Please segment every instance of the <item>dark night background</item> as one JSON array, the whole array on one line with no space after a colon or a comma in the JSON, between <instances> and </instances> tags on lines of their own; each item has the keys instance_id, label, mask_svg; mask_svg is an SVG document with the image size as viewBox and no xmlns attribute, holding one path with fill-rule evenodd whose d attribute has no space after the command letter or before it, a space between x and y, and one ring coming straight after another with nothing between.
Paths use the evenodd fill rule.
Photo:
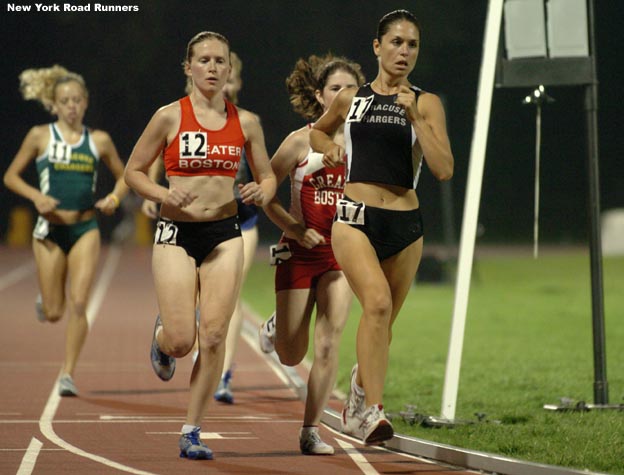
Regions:
<instances>
[{"instance_id":1,"label":"dark night background","mask_svg":"<svg viewBox=\"0 0 624 475\"><path fill-rule=\"evenodd\" d=\"M401 7L413 11L422 23L421 52L410 82L443 97L446 104L447 122L456 162L455 173L451 186L455 235L459 236L473 127L487 4L485 0L352 1L320 0L309 2L274 0L251 2L247 0L211 1L129 0L124 4L140 6L139 13L10 13L2 1L1 29L3 65L2 85L1 170L5 170L31 126L52 120L38 103L23 101L18 90L18 75L23 69L60 64L83 75L91 92L85 123L109 131L124 162L155 109L181 97L185 80L180 66L188 40L198 31L211 30L225 34L244 62L240 105L262 116L269 154L273 153L285 135L304 123L290 108L284 82L297 58L332 51L360 62L368 80L374 79L377 69L371 45L380 16ZM535 107L521 105L530 88L495 89L479 220L484 231L479 239L490 242L528 242L532 241L535 137ZM540 235L542 240L554 243L587 243L587 158L583 87L553 87L546 90L557 101L543 108ZM620 132L615 131L622 105L616 62L622 59L621 2L597 1L595 6L599 97L600 193L602 210L624 206ZM429 242L443 240L441 189L426 168L418 188ZM18 204L30 204L1 187L0 242L5 239L10 208ZM275 227L264 219L260 229L265 240L278 235ZM107 170L100 171L100 195L109 190L112 182ZM35 184L34 162L25 177ZM104 220L104 236L109 236L112 220ZM121 1L101 3L121 5Z\"/></svg>"}]
</instances>

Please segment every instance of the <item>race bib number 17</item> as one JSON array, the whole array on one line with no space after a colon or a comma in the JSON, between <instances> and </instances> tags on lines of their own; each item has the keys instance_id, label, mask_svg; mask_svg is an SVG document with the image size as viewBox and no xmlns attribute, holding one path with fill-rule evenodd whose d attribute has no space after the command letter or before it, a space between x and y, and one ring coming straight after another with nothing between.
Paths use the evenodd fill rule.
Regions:
<instances>
[{"instance_id":1,"label":"race bib number 17","mask_svg":"<svg viewBox=\"0 0 624 475\"><path fill-rule=\"evenodd\" d=\"M336 208L336 220L347 224L364 225L365 221L364 213L365 209L365 204L362 202L358 203L342 199L338 201Z\"/></svg>"},{"instance_id":2,"label":"race bib number 17","mask_svg":"<svg viewBox=\"0 0 624 475\"><path fill-rule=\"evenodd\" d=\"M353 98L350 108L346 117L346 122L360 122L370 107L374 99L374 95L366 97L359 97L357 96Z\"/></svg>"}]
</instances>

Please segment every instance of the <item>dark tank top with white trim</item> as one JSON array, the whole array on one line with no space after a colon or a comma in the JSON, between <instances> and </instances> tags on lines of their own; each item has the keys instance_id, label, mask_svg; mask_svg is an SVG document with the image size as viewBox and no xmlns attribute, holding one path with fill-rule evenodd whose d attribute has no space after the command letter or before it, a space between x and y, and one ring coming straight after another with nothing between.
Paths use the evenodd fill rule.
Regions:
<instances>
[{"instance_id":1,"label":"dark tank top with white trim","mask_svg":"<svg viewBox=\"0 0 624 475\"><path fill-rule=\"evenodd\" d=\"M369 83L360 87L353 99L345 121L344 135L346 147L347 163L346 182L369 182L400 186L406 188L416 188L422 161L422 157L413 158L412 150L417 138L416 133L403 107L395 103L396 95L383 95L375 93ZM419 88L411 86L417 96L422 92Z\"/></svg>"}]
</instances>

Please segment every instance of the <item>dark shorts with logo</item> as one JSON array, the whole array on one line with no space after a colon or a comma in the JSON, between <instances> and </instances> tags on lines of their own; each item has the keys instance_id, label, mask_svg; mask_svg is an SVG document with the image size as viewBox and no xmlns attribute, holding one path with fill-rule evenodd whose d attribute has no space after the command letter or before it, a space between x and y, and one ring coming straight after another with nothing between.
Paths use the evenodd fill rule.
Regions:
<instances>
[{"instance_id":1,"label":"dark shorts with logo","mask_svg":"<svg viewBox=\"0 0 624 475\"><path fill-rule=\"evenodd\" d=\"M154 244L171 245L182 247L190 257L194 258L198 268L208 255L222 242L241 236L241 231L238 216L234 216L223 220L199 222L186 222L174 221L161 217L156 226Z\"/></svg>"},{"instance_id":2,"label":"dark shorts with logo","mask_svg":"<svg viewBox=\"0 0 624 475\"><path fill-rule=\"evenodd\" d=\"M367 236L377 255L378 259L382 261L398 253L423 236L423 222L420 209L408 210L391 210L367 206L364 209L364 225L345 223L361 231ZM346 196L342 199L355 202Z\"/></svg>"}]
</instances>

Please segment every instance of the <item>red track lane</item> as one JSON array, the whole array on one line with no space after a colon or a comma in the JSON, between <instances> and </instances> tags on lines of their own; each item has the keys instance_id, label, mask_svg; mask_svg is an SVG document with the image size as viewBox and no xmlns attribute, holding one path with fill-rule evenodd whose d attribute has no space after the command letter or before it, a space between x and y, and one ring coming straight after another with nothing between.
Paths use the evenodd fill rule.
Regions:
<instances>
[{"instance_id":1,"label":"red track lane","mask_svg":"<svg viewBox=\"0 0 624 475\"><path fill-rule=\"evenodd\" d=\"M336 448L336 455L328 457L302 456L299 451L298 436L304 405L273 369L269 360L245 340L239 344L233 383L235 405L212 404L201 429L215 455L214 461L191 461L178 458L177 439L185 414L191 365L190 358L180 360L173 380L164 384L153 374L148 355L154 316L157 310L150 269L150 248L124 248L78 364L75 381L80 393L79 398L58 398L54 386L63 358L65 319L55 325L37 322L34 312L34 300L37 290L31 250L0 248L0 474L179 474L211 473L228 474L407 474L465 474L470 473L433 464L410 456L364 446L325 427L321 428L322 438ZM102 251L102 266L113 252L111 248Z\"/></svg>"}]
</instances>

